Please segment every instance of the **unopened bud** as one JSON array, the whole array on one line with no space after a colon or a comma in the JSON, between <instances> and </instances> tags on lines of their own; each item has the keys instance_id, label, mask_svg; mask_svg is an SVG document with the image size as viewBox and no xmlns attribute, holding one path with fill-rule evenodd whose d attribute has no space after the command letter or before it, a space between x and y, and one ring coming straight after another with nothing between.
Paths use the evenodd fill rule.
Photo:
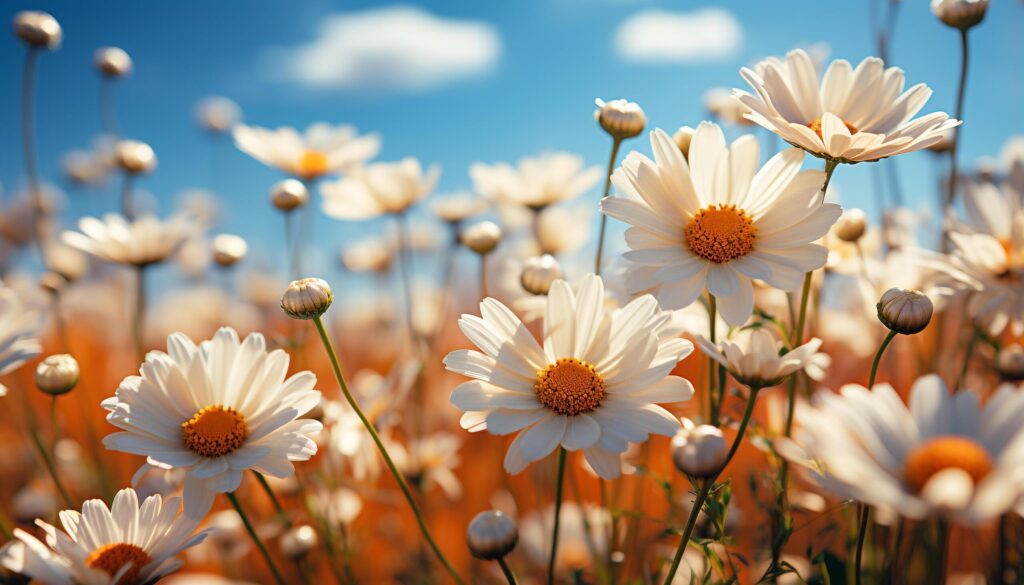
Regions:
<instances>
[{"instance_id":1,"label":"unopened bud","mask_svg":"<svg viewBox=\"0 0 1024 585\"><path fill-rule=\"evenodd\" d=\"M475 516L467 528L467 543L471 553L474 557L486 560L494 560L504 557L514 549L518 541L518 531L515 521L501 512L494 510L489 510L480 513Z\"/></svg>"},{"instance_id":2,"label":"unopened bud","mask_svg":"<svg viewBox=\"0 0 1024 585\"><path fill-rule=\"evenodd\" d=\"M289 212L305 204L309 198L309 194L307 188L301 181L294 179L285 179L273 185L270 191L270 198L273 205L278 209L284 212Z\"/></svg>"},{"instance_id":3,"label":"unopened bud","mask_svg":"<svg viewBox=\"0 0 1024 585\"><path fill-rule=\"evenodd\" d=\"M933 12L944 24L957 29L966 30L980 23L984 18L989 4L989 0L932 0L931 7Z\"/></svg>"},{"instance_id":4,"label":"unopened bud","mask_svg":"<svg viewBox=\"0 0 1024 585\"><path fill-rule=\"evenodd\" d=\"M239 236L230 234L222 234L215 237L212 244L212 258L220 267L228 267L235 264L244 258L247 252L247 244L245 240Z\"/></svg>"},{"instance_id":5,"label":"unopened bud","mask_svg":"<svg viewBox=\"0 0 1024 585\"><path fill-rule=\"evenodd\" d=\"M333 295L329 284L324 280L317 278L307 278L293 281L286 290L281 300L281 307L291 318L307 320L317 318L327 311L333 301Z\"/></svg>"},{"instance_id":6,"label":"unopened bud","mask_svg":"<svg viewBox=\"0 0 1024 585\"><path fill-rule=\"evenodd\" d=\"M95 52L94 57L94 63L98 70L104 75L111 78L115 78L122 77L130 73L133 65L131 57L123 49L116 47L102 47Z\"/></svg>"},{"instance_id":7,"label":"unopened bud","mask_svg":"<svg viewBox=\"0 0 1024 585\"><path fill-rule=\"evenodd\" d=\"M866 215L861 209L854 208L844 210L842 214L833 227L835 235L841 240L851 243L857 242L864 234L866 230Z\"/></svg>"},{"instance_id":8,"label":"unopened bud","mask_svg":"<svg viewBox=\"0 0 1024 585\"><path fill-rule=\"evenodd\" d=\"M280 548L283 555L289 559L296 560L303 558L307 555L314 549L318 542L318 538L315 530L310 525L302 525L293 528L284 533L280 539Z\"/></svg>"},{"instance_id":9,"label":"unopened bud","mask_svg":"<svg viewBox=\"0 0 1024 585\"><path fill-rule=\"evenodd\" d=\"M53 50L59 48L62 40L62 29L57 20L51 14L41 11L30 10L19 12L14 18L14 33L23 41L33 47L43 47Z\"/></svg>"},{"instance_id":10,"label":"unopened bud","mask_svg":"<svg viewBox=\"0 0 1024 585\"><path fill-rule=\"evenodd\" d=\"M596 98L595 103L598 108L594 113L595 120L599 122L602 128L615 139L620 140L634 137L643 132L646 122L645 114L638 104L623 99L613 100L606 102Z\"/></svg>"},{"instance_id":11,"label":"unopened bud","mask_svg":"<svg viewBox=\"0 0 1024 585\"><path fill-rule=\"evenodd\" d=\"M544 255L528 258L524 263L520 277L521 286L528 292L535 295L546 295L554 281L562 277L561 267L556 258L548 253Z\"/></svg>"},{"instance_id":12,"label":"unopened bud","mask_svg":"<svg viewBox=\"0 0 1024 585\"><path fill-rule=\"evenodd\" d=\"M143 142L134 140L122 140L117 144L115 153L117 162L121 169L130 174L142 174L151 172L157 166L157 158L152 148L147 144Z\"/></svg>"},{"instance_id":13,"label":"unopened bud","mask_svg":"<svg viewBox=\"0 0 1024 585\"><path fill-rule=\"evenodd\" d=\"M78 382L80 374L79 364L70 354L55 354L48 357L38 364L35 374L36 387L43 392L55 396L62 395L72 390Z\"/></svg>"},{"instance_id":14,"label":"unopened bud","mask_svg":"<svg viewBox=\"0 0 1024 585\"><path fill-rule=\"evenodd\" d=\"M884 293L876 306L879 320L892 331L906 335L918 333L929 324L933 311L933 302L921 291L898 288L892 288Z\"/></svg>"},{"instance_id":15,"label":"unopened bud","mask_svg":"<svg viewBox=\"0 0 1024 585\"><path fill-rule=\"evenodd\" d=\"M498 225L490 221L481 221L470 226L463 231L461 235L461 240L464 245L475 253L482 255L488 254L496 248L502 237L502 230Z\"/></svg>"},{"instance_id":16,"label":"unopened bud","mask_svg":"<svg viewBox=\"0 0 1024 585\"><path fill-rule=\"evenodd\" d=\"M725 463L729 448L722 432L719 428L709 425L693 426L692 422L684 419L684 427L677 432L672 441L672 460L678 470L690 476L703 478L712 476L719 472Z\"/></svg>"},{"instance_id":17,"label":"unopened bud","mask_svg":"<svg viewBox=\"0 0 1024 585\"><path fill-rule=\"evenodd\" d=\"M683 126L676 131L673 135L673 138L683 155L688 158L690 147L695 131L694 129L688 126Z\"/></svg>"}]
</instances>

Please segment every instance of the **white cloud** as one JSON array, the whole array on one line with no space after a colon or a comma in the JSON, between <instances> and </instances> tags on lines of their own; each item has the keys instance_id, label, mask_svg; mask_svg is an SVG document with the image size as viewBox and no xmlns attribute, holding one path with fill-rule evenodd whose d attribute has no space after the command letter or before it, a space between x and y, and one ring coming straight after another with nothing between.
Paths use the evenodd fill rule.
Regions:
<instances>
[{"instance_id":1,"label":"white cloud","mask_svg":"<svg viewBox=\"0 0 1024 585\"><path fill-rule=\"evenodd\" d=\"M673 12L656 9L643 10L634 14L620 24L615 34L615 45L620 56L628 61L655 63L692 63L718 60L734 55L740 47L743 35L740 23L732 13L720 8L704 8L689 12Z\"/></svg>"},{"instance_id":2,"label":"white cloud","mask_svg":"<svg viewBox=\"0 0 1024 585\"><path fill-rule=\"evenodd\" d=\"M501 38L495 29L486 22L443 18L414 6L393 6L384 8L334 14L323 19L318 27L316 37L309 42L295 47L273 49L267 56L266 63L270 77L278 81L296 82L309 87L366 90L425 90L459 80L486 74L496 66L502 50Z\"/></svg>"}]
</instances>

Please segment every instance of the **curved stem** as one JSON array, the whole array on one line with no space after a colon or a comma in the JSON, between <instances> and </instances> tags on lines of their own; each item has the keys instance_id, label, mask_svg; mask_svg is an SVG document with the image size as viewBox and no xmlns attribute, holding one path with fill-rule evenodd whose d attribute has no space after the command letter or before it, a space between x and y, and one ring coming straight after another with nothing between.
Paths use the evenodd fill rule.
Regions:
<instances>
[{"instance_id":1,"label":"curved stem","mask_svg":"<svg viewBox=\"0 0 1024 585\"><path fill-rule=\"evenodd\" d=\"M861 568L864 544L870 517L870 508L863 504L858 504L858 534L856 546L854 570L855 580L855 585L860 585L862 577Z\"/></svg>"},{"instance_id":2,"label":"curved stem","mask_svg":"<svg viewBox=\"0 0 1024 585\"><path fill-rule=\"evenodd\" d=\"M608 197L610 193L611 179L613 173L618 152L622 142L622 138L613 138L613 144L606 174L603 196L604 198ZM595 274L599 276L601 274L603 250L608 216L602 213L601 218L595 264Z\"/></svg>"},{"instance_id":3,"label":"curved stem","mask_svg":"<svg viewBox=\"0 0 1024 585\"><path fill-rule=\"evenodd\" d=\"M313 319L332 366L333 371L346 400L358 417L370 435L390 472L398 484L406 500L416 519L424 538L453 580L460 585L464 582L442 552L432 537L409 487L403 476L396 466L372 423L368 420L351 393L343 376L337 356L320 316Z\"/></svg>"},{"instance_id":4,"label":"curved stem","mask_svg":"<svg viewBox=\"0 0 1024 585\"><path fill-rule=\"evenodd\" d=\"M890 330L877 351L872 364L867 388L870 389L874 387L877 371L881 358L888 346L896 335L896 332Z\"/></svg>"},{"instance_id":5,"label":"curved stem","mask_svg":"<svg viewBox=\"0 0 1024 585\"><path fill-rule=\"evenodd\" d=\"M957 99L954 119L962 121L963 109L968 71L969 53L968 33L966 29L960 29L961 58ZM953 205L956 196L958 177L957 156L962 130L962 125L955 130L950 151L950 165L949 184L947 185L946 206L948 208Z\"/></svg>"},{"instance_id":6,"label":"curved stem","mask_svg":"<svg viewBox=\"0 0 1024 585\"><path fill-rule=\"evenodd\" d=\"M552 533L552 540L551 549L548 567L548 577L547 581L548 585L552 585L554 581L555 564L557 553L560 522L560 517L567 452L564 447L560 447L559 450L554 513L554 521Z\"/></svg>"},{"instance_id":7,"label":"curved stem","mask_svg":"<svg viewBox=\"0 0 1024 585\"><path fill-rule=\"evenodd\" d=\"M46 467L65 505L69 509L75 509L74 503L59 477L57 469L54 461L35 428L30 428L29 431L34 444L43 460Z\"/></svg>"},{"instance_id":8,"label":"curved stem","mask_svg":"<svg viewBox=\"0 0 1024 585\"><path fill-rule=\"evenodd\" d=\"M261 487L271 501L279 518L286 528L292 528L292 522L286 511L282 505L263 474L253 470L253 472L257 479Z\"/></svg>"},{"instance_id":9,"label":"curved stem","mask_svg":"<svg viewBox=\"0 0 1024 585\"><path fill-rule=\"evenodd\" d=\"M285 585L286 583L269 553L265 545L257 534L248 517L242 508L234 492L227 492L226 495L230 502L241 519L246 530L256 545L269 567L274 577L275 581L278 585Z\"/></svg>"},{"instance_id":10,"label":"curved stem","mask_svg":"<svg viewBox=\"0 0 1024 585\"><path fill-rule=\"evenodd\" d=\"M504 557L499 557L497 561L509 585L517 585L517 581L514 574L508 565Z\"/></svg>"}]
</instances>

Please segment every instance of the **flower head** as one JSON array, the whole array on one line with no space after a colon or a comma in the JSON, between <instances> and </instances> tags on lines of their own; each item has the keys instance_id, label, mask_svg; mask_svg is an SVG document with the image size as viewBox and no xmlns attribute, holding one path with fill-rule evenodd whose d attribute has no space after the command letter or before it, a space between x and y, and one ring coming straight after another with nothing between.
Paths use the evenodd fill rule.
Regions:
<instances>
[{"instance_id":1,"label":"flower head","mask_svg":"<svg viewBox=\"0 0 1024 585\"><path fill-rule=\"evenodd\" d=\"M634 137L643 132L646 121L645 114L637 103L622 99L612 100L608 102L596 98L595 103L598 109L594 113L594 117L604 130L614 138L620 140Z\"/></svg>"},{"instance_id":2,"label":"flower head","mask_svg":"<svg viewBox=\"0 0 1024 585\"><path fill-rule=\"evenodd\" d=\"M966 30L980 23L984 18L988 8L989 0L932 0L931 7L934 14L945 24L951 27Z\"/></svg>"},{"instance_id":3,"label":"flower head","mask_svg":"<svg viewBox=\"0 0 1024 585\"><path fill-rule=\"evenodd\" d=\"M14 20L14 32L20 39L30 46L35 47L44 47L51 50L56 50L61 45L63 34L62 29L58 21L50 14L42 11L28 10L17 13Z\"/></svg>"},{"instance_id":4,"label":"flower head","mask_svg":"<svg viewBox=\"0 0 1024 585\"><path fill-rule=\"evenodd\" d=\"M222 96L210 96L200 100L196 105L194 114L197 121L201 127L211 133L220 134L229 132L242 120L242 111L238 104L232 100Z\"/></svg>"},{"instance_id":5,"label":"flower head","mask_svg":"<svg viewBox=\"0 0 1024 585\"><path fill-rule=\"evenodd\" d=\"M94 63L100 73L107 77L114 78L122 77L128 75L132 69L132 61L127 52L120 48L116 47L102 47L94 53Z\"/></svg>"},{"instance_id":6,"label":"flower head","mask_svg":"<svg viewBox=\"0 0 1024 585\"><path fill-rule=\"evenodd\" d=\"M122 170L129 174L143 174L152 172L157 166L157 158L151 146L143 142L136 140L127 139L117 142L115 149L115 160Z\"/></svg>"},{"instance_id":7,"label":"flower head","mask_svg":"<svg viewBox=\"0 0 1024 585\"><path fill-rule=\"evenodd\" d=\"M281 307L291 318L308 320L318 317L327 311L333 301L333 295L330 285L324 280L317 278L306 278L294 281L289 285L281 299Z\"/></svg>"},{"instance_id":8,"label":"flower head","mask_svg":"<svg viewBox=\"0 0 1024 585\"><path fill-rule=\"evenodd\" d=\"M502 236L502 230L496 223L489 221L481 221L467 227L460 235L460 240L467 248L480 255L485 255L491 252L496 248L500 241Z\"/></svg>"},{"instance_id":9,"label":"flower head","mask_svg":"<svg viewBox=\"0 0 1024 585\"><path fill-rule=\"evenodd\" d=\"M358 136L355 128L346 125L334 126L324 123L310 125L301 135L295 128L281 127L274 130L237 123L233 130L235 144L240 150L264 164L278 169L297 178L309 181L351 169L376 156L380 148L380 140L375 134Z\"/></svg>"},{"instance_id":10,"label":"flower head","mask_svg":"<svg viewBox=\"0 0 1024 585\"><path fill-rule=\"evenodd\" d=\"M326 214L336 219L353 220L369 219L383 215L402 213L432 192L440 176L440 168L435 165L428 168L425 173L419 161L410 157L394 163L374 163L353 171L346 177L334 182L322 183L321 190L324 200L323 209Z\"/></svg>"},{"instance_id":11,"label":"flower head","mask_svg":"<svg viewBox=\"0 0 1024 585\"><path fill-rule=\"evenodd\" d=\"M275 208L284 212L289 212L306 204L309 198L308 188L300 181L295 179L285 179L273 185L270 190L270 199Z\"/></svg>"},{"instance_id":12,"label":"flower head","mask_svg":"<svg viewBox=\"0 0 1024 585\"><path fill-rule=\"evenodd\" d=\"M481 559L490 560L504 557L512 551L518 542L519 535L517 525L513 519L497 510L487 510L476 515L468 526L466 536L468 546L473 556Z\"/></svg>"},{"instance_id":13,"label":"flower head","mask_svg":"<svg viewBox=\"0 0 1024 585\"><path fill-rule=\"evenodd\" d=\"M176 252L193 232L187 221L180 216L164 221L150 215L143 215L131 221L118 214L108 214L102 219L86 217L79 221L80 232L65 231L62 236L64 243L107 261L125 265L144 266L164 261Z\"/></svg>"},{"instance_id":14,"label":"flower head","mask_svg":"<svg viewBox=\"0 0 1024 585\"><path fill-rule=\"evenodd\" d=\"M38 364L35 374L35 382L38 389L48 394L55 395L65 394L74 388L79 381L80 369L77 360L69 354L56 354L47 357Z\"/></svg>"},{"instance_id":15,"label":"flower head","mask_svg":"<svg viewBox=\"0 0 1024 585\"><path fill-rule=\"evenodd\" d=\"M877 305L877 312L879 320L891 330L901 334L908 335L922 331L930 322L933 311L932 301L921 291L898 288L892 288L883 294Z\"/></svg>"},{"instance_id":16,"label":"flower head","mask_svg":"<svg viewBox=\"0 0 1024 585\"><path fill-rule=\"evenodd\" d=\"M740 329L716 346L703 337L698 337L699 346L704 353L727 368L736 379L747 386L761 388L777 385L787 376L808 366L821 344L820 339L813 339L802 345L784 353L784 344L770 329L760 328Z\"/></svg>"},{"instance_id":17,"label":"flower head","mask_svg":"<svg viewBox=\"0 0 1024 585\"><path fill-rule=\"evenodd\" d=\"M494 164L474 163L469 171L476 190L495 203L516 205L537 209L541 209L553 204L576 198L597 184L603 174L599 167L584 168L584 160L576 155L564 152L555 152L520 159L516 168L503 162Z\"/></svg>"}]
</instances>

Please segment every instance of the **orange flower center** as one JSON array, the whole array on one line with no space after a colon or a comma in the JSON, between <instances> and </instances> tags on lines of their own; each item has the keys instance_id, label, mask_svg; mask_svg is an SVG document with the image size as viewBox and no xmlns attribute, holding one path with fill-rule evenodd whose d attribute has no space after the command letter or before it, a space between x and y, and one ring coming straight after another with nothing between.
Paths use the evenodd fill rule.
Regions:
<instances>
[{"instance_id":1,"label":"orange flower center","mask_svg":"<svg viewBox=\"0 0 1024 585\"><path fill-rule=\"evenodd\" d=\"M818 138L823 138L822 133L822 120L820 117L807 124L807 127L817 134ZM851 135L860 132L857 128L843 119L843 123Z\"/></svg>"},{"instance_id":2,"label":"orange flower center","mask_svg":"<svg viewBox=\"0 0 1024 585\"><path fill-rule=\"evenodd\" d=\"M197 412L190 420L182 424L182 428L184 441L189 450L205 457L220 457L231 453L241 447L248 435L248 429L244 416L232 408L217 405L206 407Z\"/></svg>"},{"instance_id":3,"label":"orange flower center","mask_svg":"<svg viewBox=\"0 0 1024 585\"><path fill-rule=\"evenodd\" d=\"M904 479L907 485L915 491L919 493L934 475L944 470L952 468L960 469L967 473L976 484L992 470L992 464L989 455L981 445L969 438L954 436L941 436L929 440L914 449L907 457L904 464Z\"/></svg>"},{"instance_id":4,"label":"orange flower center","mask_svg":"<svg viewBox=\"0 0 1024 585\"><path fill-rule=\"evenodd\" d=\"M312 179L317 178L327 173L329 169L328 156L324 153L317 150L307 150L299 158L296 171L299 176L306 179Z\"/></svg>"},{"instance_id":5,"label":"orange flower center","mask_svg":"<svg viewBox=\"0 0 1024 585\"><path fill-rule=\"evenodd\" d=\"M557 414L569 416L590 412L600 404L605 394L605 385L602 377L590 363L573 358L563 358L538 373L538 378L534 385L534 389L540 402Z\"/></svg>"},{"instance_id":6,"label":"orange flower center","mask_svg":"<svg viewBox=\"0 0 1024 585\"><path fill-rule=\"evenodd\" d=\"M703 209L691 218L685 229L686 244L694 254L706 260L717 263L724 263L749 253L753 246L757 229L752 220L745 212L734 205L717 204Z\"/></svg>"},{"instance_id":7,"label":"orange flower center","mask_svg":"<svg viewBox=\"0 0 1024 585\"><path fill-rule=\"evenodd\" d=\"M126 565L132 565L114 585L130 585L136 583L142 568L151 561L149 555L139 546L126 543L114 543L101 546L92 552L86 559L85 564L91 568L101 570L112 577Z\"/></svg>"}]
</instances>

